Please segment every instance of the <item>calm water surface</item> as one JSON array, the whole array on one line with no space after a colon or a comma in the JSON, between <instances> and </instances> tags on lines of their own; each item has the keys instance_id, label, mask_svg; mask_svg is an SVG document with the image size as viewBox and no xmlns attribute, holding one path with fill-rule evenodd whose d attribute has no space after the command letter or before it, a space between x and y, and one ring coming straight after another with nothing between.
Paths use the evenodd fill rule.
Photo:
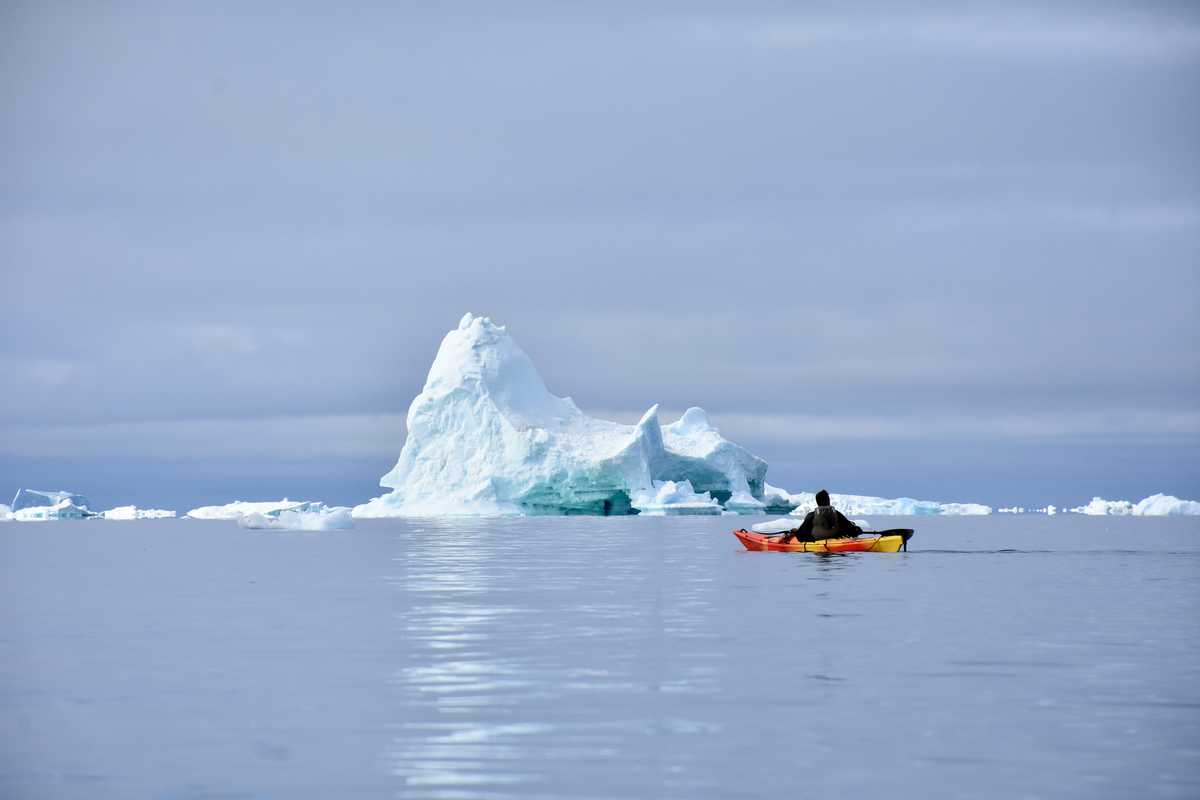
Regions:
<instances>
[{"instance_id":1,"label":"calm water surface","mask_svg":"<svg viewBox=\"0 0 1200 800\"><path fill-rule=\"evenodd\" d=\"M919 529L909 554L823 556L743 552L728 530L745 519L549 518L502 521L372 521L348 532L278 533L193 521L90 522L0 525L0 798L556 798L839 797L1200 797L1200 520L1057 517L875 519L878 527L906 524Z\"/></svg>"}]
</instances>

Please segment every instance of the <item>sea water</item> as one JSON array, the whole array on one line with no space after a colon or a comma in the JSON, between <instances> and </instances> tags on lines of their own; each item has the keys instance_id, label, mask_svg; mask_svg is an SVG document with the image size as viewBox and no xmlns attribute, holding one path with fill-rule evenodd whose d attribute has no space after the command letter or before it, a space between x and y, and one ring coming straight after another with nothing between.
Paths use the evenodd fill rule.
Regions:
<instances>
[{"instance_id":1,"label":"sea water","mask_svg":"<svg viewBox=\"0 0 1200 800\"><path fill-rule=\"evenodd\" d=\"M574 518L360 521L354 531L303 533L240 530L235 524L181 520L0 525L0 796L7 798L432 798L1045 797L1200 797L1200 519L1007 517L873 518L873 523L917 528L909 553L826 556L745 552L728 531L752 518Z\"/></svg>"}]
</instances>

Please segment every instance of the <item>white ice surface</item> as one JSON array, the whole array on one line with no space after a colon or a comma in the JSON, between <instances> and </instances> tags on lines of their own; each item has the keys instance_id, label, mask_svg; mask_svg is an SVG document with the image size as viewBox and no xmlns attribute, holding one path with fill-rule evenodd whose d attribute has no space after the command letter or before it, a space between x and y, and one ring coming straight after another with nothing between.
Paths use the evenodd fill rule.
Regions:
<instances>
[{"instance_id":1,"label":"white ice surface","mask_svg":"<svg viewBox=\"0 0 1200 800\"><path fill-rule=\"evenodd\" d=\"M1183 516L1200 515L1200 502L1181 499L1170 495L1156 494L1139 501L1133 508L1132 514L1136 516Z\"/></svg>"},{"instance_id":2,"label":"white ice surface","mask_svg":"<svg viewBox=\"0 0 1200 800\"><path fill-rule=\"evenodd\" d=\"M655 481L652 490L645 490L636 494L632 500L632 504L641 514L655 516L680 515L715 515L723 513L720 504L712 498L708 492L696 493L688 480L678 482L672 481Z\"/></svg>"},{"instance_id":3,"label":"white ice surface","mask_svg":"<svg viewBox=\"0 0 1200 800\"><path fill-rule=\"evenodd\" d=\"M353 509L356 517L589 513L627 513L635 497L656 493L655 481L689 482L694 492L757 498L762 492L767 463L720 436L702 409L691 408L676 422L662 427L654 405L634 427L586 416L572 400L551 395L532 362L503 327L469 313L444 337L423 389L410 406L407 419L408 434L395 467L380 480L391 492Z\"/></svg>"},{"instance_id":4,"label":"white ice surface","mask_svg":"<svg viewBox=\"0 0 1200 800\"><path fill-rule=\"evenodd\" d=\"M787 490L780 488L764 482L763 503L766 508L772 510L784 510L790 511L797 505L792 502L791 495Z\"/></svg>"},{"instance_id":5,"label":"white ice surface","mask_svg":"<svg viewBox=\"0 0 1200 800\"><path fill-rule=\"evenodd\" d=\"M98 516L85 507L77 505L70 500L71 494L51 505L26 506L12 512L11 518L16 521L25 522L37 522L57 520L68 520L85 519Z\"/></svg>"},{"instance_id":6,"label":"white ice surface","mask_svg":"<svg viewBox=\"0 0 1200 800\"><path fill-rule=\"evenodd\" d=\"M256 529L305 531L316 531L354 528L350 507L322 507L314 510L297 510L285 509L269 514L250 512L238 517L238 525L243 528Z\"/></svg>"},{"instance_id":7,"label":"white ice surface","mask_svg":"<svg viewBox=\"0 0 1200 800\"><path fill-rule=\"evenodd\" d=\"M798 527L798 522L793 518L781 518L775 520L754 524L752 530L759 533L768 534L780 533Z\"/></svg>"},{"instance_id":8,"label":"white ice surface","mask_svg":"<svg viewBox=\"0 0 1200 800\"><path fill-rule=\"evenodd\" d=\"M143 509L128 505L99 512L104 520L126 520L149 519L172 518L176 517L176 512L172 510L152 509Z\"/></svg>"},{"instance_id":9,"label":"white ice surface","mask_svg":"<svg viewBox=\"0 0 1200 800\"><path fill-rule=\"evenodd\" d=\"M76 493L65 491L50 491L26 489L22 488L17 491L10 508L14 512L33 507L54 507L68 500L71 505L80 508L87 508L90 504L86 497Z\"/></svg>"},{"instance_id":10,"label":"white ice surface","mask_svg":"<svg viewBox=\"0 0 1200 800\"><path fill-rule=\"evenodd\" d=\"M0 504L0 521L10 521L12 513L11 509L8 505L4 504Z\"/></svg>"},{"instance_id":11,"label":"white ice surface","mask_svg":"<svg viewBox=\"0 0 1200 800\"><path fill-rule=\"evenodd\" d=\"M832 505L847 516L854 515L984 515L992 513L991 507L982 504L964 503L948 503L901 498L891 499L867 496L840 494L830 494ZM796 503L796 507L791 513L795 516L803 516L816 508L815 493L802 492L790 494L791 500Z\"/></svg>"},{"instance_id":12,"label":"white ice surface","mask_svg":"<svg viewBox=\"0 0 1200 800\"><path fill-rule=\"evenodd\" d=\"M225 505L200 507L187 512L186 516L190 519L235 521L245 514L256 513L263 514L288 509L304 508L319 504L304 502L292 501L285 498L279 501L236 501Z\"/></svg>"}]
</instances>

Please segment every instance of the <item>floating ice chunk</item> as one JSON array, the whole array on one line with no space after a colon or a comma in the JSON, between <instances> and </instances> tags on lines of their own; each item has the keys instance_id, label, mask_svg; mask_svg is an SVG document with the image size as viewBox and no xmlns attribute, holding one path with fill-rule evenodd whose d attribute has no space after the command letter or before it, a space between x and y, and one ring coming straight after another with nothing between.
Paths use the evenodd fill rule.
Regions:
<instances>
[{"instance_id":1,"label":"floating ice chunk","mask_svg":"<svg viewBox=\"0 0 1200 800\"><path fill-rule=\"evenodd\" d=\"M961 503L946 503L902 498L890 499L867 496L836 494L830 494L831 500L834 507L846 515L984 515L992 513L992 508L983 504ZM806 492L792 494L791 499L797 502L797 506L791 513L795 516L803 516L816 507L815 494Z\"/></svg>"},{"instance_id":2,"label":"floating ice chunk","mask_svg":"<svg viewBox=\"0 0 1200 800\"><path fill-rule=\"evenodd\" d=\"M245 514L256 513L264 514L285 509L302 510L315 506L323 506L319 503L291 501L286 498L279 501L258 501L254 502L238 501L219 506L209 506L201 507L188 511L186 515L190 519L235 521Z\"/></svg>"},{"instance_id":3,"label":"floating ice chunk","mask_svg":"<svg viewBox=\"0 0 1200 800\"><path fill-rule=\"evenodd\" d=\"M1173 496L1156 494L1139 501L1132 509L1132 514L1139 516L1163 516L1200 515L1200 502L1181 499Z\"/></svg>"},{"instance_id":4,"label":"floating ice chunk","mask_svg":"<svg viewBox=\"0 0 1200 800\"><path fill-rule=\"evenodd\" d=\"M551 394L529 358L503 327L469 313L443 339L422 390L410 406L407 419L408 434L395 467L380 480L391 492L353 509L357 517L440 515L573 514L620 514L633 512L632 498L656 495L656 482L688 481L693 491L721 500L743 495L755 501L761 494L767 463L721 437L701 409L689 409L679 421L662 427L653 405L635 427L588 417L568 398Z\"/></svg>"},{"instance_id":5,"label":"floating ice chunk","mask_svg":"<svg viewBox=\"0 0 1200 800\"><path fill-rule=\"evenodd\" d=\"M249 512L238 518L239 527L250 529L288 530L299 531L317 531L354 528L350 507L328 507L310 508L305 510L285 509L267 513Z\"/></svg>"},{"instance_id":6,"label":"floating ice chunk","mask_svg":"<svg viewBox=\"0 0 1200 800\"><path fill-rule=\"evenodd\" d=\"M683 515L717 515L722 513L721 505L706 492L696 493L688 480L678 481L655 481L652 490L646 490L636 494L632 501L632 506L642 514L652 516Z\"/></svg>"},{"instance_id":7,"label":"floating ice chunk","mask_svg":"<svg viewBox=\"0 0 1200 800\"><path fill-rule=\"evenodd\" d=\"M90 506L88 499L83 495L65 491L48 491L25 489L18 489L11 506L11 512L17 512L27 508L38 507L50 507L55 506L65 501L76 507L85 509Z\"/></svg>"},{"instance_id":8,"label":"floating ice chunk","mask_svg":"<svg viewBox=\"0 0 1200 800\"><path fill-rule=\"evenodd\" d=\"M177 513L173 510L151 509L143 509L128 505L99 512L104 520L127 520L148 519L175 518Z\"/></svg>"},{"instance_id":9,"label":"floating ice chunk","mask_svg":"<svg viewBox=\"0 0 1200 800\"><path fill-rule=\"evenodd\" d=\"M764 482L763 503L765 507L763 510L769 513L776 513L780 512L787 513L794 509L798 502L793 502L790 493L783 489L776 487Z\"/></svg>"},{"instance_id":10,"label":"floating ice chunk","mask_svg":"<svg viewBox=\"0 0 1200 800\"><path fill-rule=\"evenodd\" d=\"M26 506L13 512L11 518L16 521L27 522L86 519L99 516L85 507L77 505L68 497L50 505Z\"/></svg>"},{"instance_id":11,"label":"floating ice chunk","mask_svg":"<svg viewBox=\"0 0 1200 800\"><path fill-rule=\"evenodd\" d=\"M738 514L760 514L765 513L766 509L765 503L756 499L746 491L737 491L725 502L724 507L726 511Z\"/></svg>"},{"instance_id":12,"label":"floating ice chunk","mask_svg":"<svg viewBox=\"0 0 1200 800\"><path fill-rule=\"evenodd\" d=\"M754 524L752 530L759 533L768 534L772 534L781 533L796 528L799 524L795 518L781 518L775 520Z\"/></svg>"},{"instance_id":13,"label":"floating ice chunk","mask_svg":"<svg viewBox=\"0 0 1200 800\"><path fill-rule=\"evenodd\" d=\"M0 504L0 521L11 521L12 517L12 513L11 509L8 505L4 504Z\"/></svg>"},{"instance_id":14,"label":"floating ice chunk","mask_svg":"<svg viewBox=\"0 0 1200 800\"><path fill-rule=\"evenodd\" d=\"M1133 508L1133 504L1127 501L1109 501L1099 497L1094 497L1088 504L1070 509L1072 513L1096 516L1111 515L1131 515Z\"/></svg>"}]
</instances>

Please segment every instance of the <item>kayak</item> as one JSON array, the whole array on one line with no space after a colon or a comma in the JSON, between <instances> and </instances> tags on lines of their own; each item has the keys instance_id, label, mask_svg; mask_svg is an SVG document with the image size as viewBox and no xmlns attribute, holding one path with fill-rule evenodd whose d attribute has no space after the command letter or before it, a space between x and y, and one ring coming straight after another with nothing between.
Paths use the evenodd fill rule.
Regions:
<instances>
[{"instance_id":1,"label":"kayak","mask_svg":"<svg viewBox=\"0 0 1200 800\"><path fill-rule=\"evenodd\" d=\"M857 538L824 539L813 542L794 541L784 544L779 541L780 536L763 534L743 529L732 531L747 550L756 551L831 553L866 552L894 553L906 548L907 542L915 532L911 529L893 529Z\"/></svg>"}]
</instances>

